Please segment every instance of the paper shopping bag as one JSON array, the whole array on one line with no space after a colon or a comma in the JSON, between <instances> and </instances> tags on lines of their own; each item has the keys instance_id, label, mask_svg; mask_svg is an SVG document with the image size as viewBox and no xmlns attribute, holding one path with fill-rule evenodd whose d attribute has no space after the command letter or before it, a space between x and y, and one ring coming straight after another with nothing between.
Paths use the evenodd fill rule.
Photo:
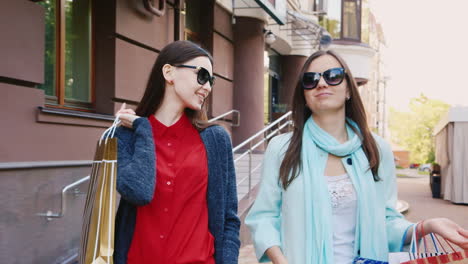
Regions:
<instances>
[{"instance_id":1,"label":"paper shopping bag","mask_svg":"<svg viewBox=\"0 0 468 264\"><path fill-rule=\"evenodd\" d=\"M83 217L82 234L81 238L79 264L113 264L114 238L114 228L116 209L116 197L117 157L117 139L113 137L117 123L115 121L113 126L104 132L97 145L91 173Z\"/></svg>"},{"instance_id":2,"label":"paper shopping bag","mask_svg":"<svg viewBox=\"0 0 468 264\"><path fill-rule=\"evenodd\" d=\"M413 226L413 234L410 246L410 252L391 253L389 257L389 263L392 264L468 264L468 251L456 251L450 243L444 239L446 246L441 242L436 234L430 234L426 236L425 235L422 223L421 225L421 234L423 234L423 238L424 251L420 252L416 237L417 225ZM428 236L433 245L433 252L429 252L427 245ZM445 249L448 245L452 250L452 253Z\"/></svg>"}]
</instances>

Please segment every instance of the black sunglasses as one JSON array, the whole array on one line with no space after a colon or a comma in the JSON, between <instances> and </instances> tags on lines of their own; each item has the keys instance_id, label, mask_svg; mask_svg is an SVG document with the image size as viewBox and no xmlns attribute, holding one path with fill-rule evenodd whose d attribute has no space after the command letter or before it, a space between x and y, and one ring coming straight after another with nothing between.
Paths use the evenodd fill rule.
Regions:
<instances>
[{"instance_id":1,"label":"black sunglasses","mask_svg":"<svg viewBox=\"0 0 468 264\"><path fill-rule=\"evenodd\" d=\"M322 75L325 81L328 85L335 86L341 84L344 79L346 73L344 68L333 68L327 70L322 73L314 72L305 72L303 75L302 79L302 83L303 89L309 90L312 89L316 88L320 80L320 79Z\"/></svg>"},{"instance_id":2,"label":"black sunglasses","mask_svg":"<svg viewBox=\"0 0 468 264\"><path fill-rule=\"evenodd\" d=\"M200 85L204 85L207 82L209 82L211 87L213 87L215 80L215 76L211 76L208 70L204 68L199 66L183 65L175 65L175 67L189 68L198 70L197 75L197 81Z\"/></svg>"}]
</instances>

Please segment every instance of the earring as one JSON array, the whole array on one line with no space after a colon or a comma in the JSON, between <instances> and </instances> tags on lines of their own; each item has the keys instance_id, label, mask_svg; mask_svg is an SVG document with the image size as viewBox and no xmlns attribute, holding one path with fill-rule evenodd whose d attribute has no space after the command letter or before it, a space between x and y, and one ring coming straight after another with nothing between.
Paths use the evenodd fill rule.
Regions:
<instances>
[{"instance_id":1,"label":"earring","mask_svg":"<svg viewBox=\"0 0 468 264\"><path fill-rule=\"evenodd\" d=\"M348 96L346 98L347 101L351 99L350 98L352 97Z\"/></svg>"},{"instance_id":2,"label":"earring","mask_svg":"<svg viewBox=\"0 0 468 264\"><path fill-rule=\"evenodd\" d=\"M171 85L175 84L174 83L174 81L173 82L172 80L167 82Z\"/></svg>"}]
</instances>

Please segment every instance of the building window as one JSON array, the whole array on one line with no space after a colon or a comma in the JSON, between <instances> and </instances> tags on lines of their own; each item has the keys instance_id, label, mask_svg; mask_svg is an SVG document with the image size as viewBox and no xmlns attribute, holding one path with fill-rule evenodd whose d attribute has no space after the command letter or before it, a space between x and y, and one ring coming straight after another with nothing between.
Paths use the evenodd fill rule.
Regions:
<instances>
[{"instance_id":1,"label":"building window","mask_svg":"<svg viewBox=\"0 0 468 264\"><path fill-rule=\"evenodd\" d=\"M326 1L322 0L317 0L319 1L317 5L320 10L315 11L326 11L327 15L321 15L319 18L319 22L330 34L334 39L341 39L341 8L342 0L330 0Z\"/></svg>"},{"instance_id":2,"label":"building window","mask_svg":"<svg viewBox=\"0 0 468 264\"><path fill-rule=\"evenodd\" d=\"M92 71L93 67L92 60L92 23L91 0L45 0L39 3L45 8L45 82L38 87L45 91L48 106L90 111L93 106Z\"/></svg>"},{"instance_id":3,"label":"building window","mask_svg":"<svg viewBox=\"0 0 468 264\"><path fill-rule=\"evenodd\" d=\"M319 15L319 24L326 29L334 39L339 39L355 41L361 42L361 0L314 0L314 7L315 11L325 11L326 15Z\"/></svg>"},{"instance_id":4,"label":"building window","mask_svg":"<svg viewBox=\"0 0 468 264\"><path fill-rule=\"evenodd\" d=\"M360 24L361 20L360 15L361 15L360 8L361 10L360 4L360 0L343 0L343 8L342 39L351 39L360 41L360 28L361 30Z\"/></svg>"},{"instance_id":5,"label":"building window","mask_svg":"<svg viewBox=\"0 0 468 264\"><path fill-rule=\"evenodd\" d=\"M371 27L375 24L375 20L371 14L368 0L362 0L361 5L361 42L368 44L370 44L370 37Z\"/></svg>"},{"instance_id":6,"label":"building window","mask_svg":"<svg viewBox=\"0 0 468 264\"><path fill-rule=\"evenodd\" d=\"M184 1L186 13L185 22L185 39L201 45L202 43L200 34L202 25L200 17L201 19L202 10L200 9L201 5L198 1Z\"/></svg>"}]
</instances>

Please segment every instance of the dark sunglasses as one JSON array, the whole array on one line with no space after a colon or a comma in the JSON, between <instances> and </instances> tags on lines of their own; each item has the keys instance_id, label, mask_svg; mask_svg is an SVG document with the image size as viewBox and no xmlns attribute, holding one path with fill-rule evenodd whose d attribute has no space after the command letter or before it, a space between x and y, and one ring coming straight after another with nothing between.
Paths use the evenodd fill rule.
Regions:
<instances>
[{"instance_id":1,"label":"dark sunglasses","mask_svg":"<svg viewBox=\"0 0 468 264\"><path fill-rule=\"evenodd\" d=\"M320 79L322 75L325 81L328 85L335 86L341 84L344 79L346 73L344 69L345 68L333 68L327 70L322 73L314 72L305 72L303 75L302 79L302 83L303 89L309 90L312 89L316 88L320 80Z\"/></svg>"},{"instance_id":2,"label":"dark sunglasses","mask_svg":"<svg viewBox=\"0 0 468 264\"><path fill-rule=\"evenodd\" d=\"M207 82L209 82L211 87L213 87L215 80L215 76L211 76L208 70L204 68L199 66L183 65L175 65L175 67L189 68L198 70L197 75L197 81L200 85L204 85Z\"/></svg>"}]
</instances>

